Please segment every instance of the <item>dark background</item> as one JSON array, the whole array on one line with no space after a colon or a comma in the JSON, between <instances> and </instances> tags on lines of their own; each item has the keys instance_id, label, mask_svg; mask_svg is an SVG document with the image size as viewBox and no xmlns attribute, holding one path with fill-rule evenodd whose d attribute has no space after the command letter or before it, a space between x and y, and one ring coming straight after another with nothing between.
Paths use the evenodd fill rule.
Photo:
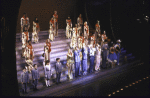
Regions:
<instances>
[{"instance_id":1,"label":"dark background","mask_svg":"<svg viewBox=\"0 0 150 98\"><path fill-rule=\"evenodd\" d=\"M91 28L95 29L94 26L97 20L100 20L101 30L106 30L106 33L108 37L112 39L114 42L118 39L122 39L122 44L120 44L128 50L126 51L132 53L138 58L140 58L147 63L147 66L149 66L149 61L148 63L149 57L149 37L150 25L143 19L145 15L150 15L149 11L149 7L150 1L148 0L144 0L145 4L143 4L143 0L78 0L74 1L77 3L71 2L70 3L71 7L67 9L67 5L62 7L66 7L66 10L63 10L62 14L59 14L62 10L60 2L65 4L69 3L66 1L65 3L64 0L57 0L54 7L50 6L48 6L53 8L50 12L50 13L54 13L52 11L56 8L58 12L59 18L62 17L60 23L62 29L64 29L65 25L63 19L66 19L69 13L75 25L77 17L81 12L83 19L83 21L88 21ZM16 62L15 46L16 32L18 33L20 26L19 21L22 16L22 14L25 10L24 11L25 8L27 12L26 12L30 19L30 31L32 31L32 19L37 13L36 11L32 11L32 14L30 11L32 6L26 7L30 4L28 4L27 3L25 7L21 7L26 4L20 3L25 1L23 0L2 0L0 1L1 5L1 39L1 73L2 71L1 78L1 91L3 95L11 96L14 95L19 95L17 79ZM41 21L48 21L50 20L46 17L52 17L47 15L42 16L47 18L41 18ZM34 2L36 5L36 0L34 0L32 7L36 8L37 9L42 7L38 7L34 6ZM135 19L140 19L142 23L140 23ZM52 2L56 0L50 0ZM42 23L45 25L47 24ZM43 30L45 30L44 27ZM112 22L109 21L111 20ZM113 36L114 33L114 38Z\"/></svg>"},{"instance_id":2,"label":"dark background","mask_svg":"<svg viewBox=\"0 0 150 98\"><path fill-rule=\"evenodd\" d=\"M149 11L150 5L149 7L150 2L149 0L87 0L86 5L87 3L87 14L89 22L94 29L94 25L96 22L96 20L100 20L100 22L102 33L105 29L108 37L112 39L113 42L116 42L117 39L121 39L122 40L122 44L121 45L126 48L128 52L132 53L138 57L140 58L147 59L148 59L148 49L149 37L148 37L150 29L150 25L143 19L145 15L149 16L150 15ZM141 23L138 22L137 19L141 19ZM143 2L144 1L144 5ZM111 23L110 21L111 19ZM114 33L114 37L113 35Z\"/></svg>"}]
</instances>

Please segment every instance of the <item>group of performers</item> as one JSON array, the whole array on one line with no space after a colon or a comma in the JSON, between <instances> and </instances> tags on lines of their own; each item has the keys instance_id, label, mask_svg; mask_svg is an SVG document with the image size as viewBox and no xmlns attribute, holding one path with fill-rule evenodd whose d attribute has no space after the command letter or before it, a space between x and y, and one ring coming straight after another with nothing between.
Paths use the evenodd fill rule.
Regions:
<instances>
[{"instance_id":1,"label":"group of performers","mask_svg":"<svg viewBox=\"0 0 150 98\"><path fill-rule=\"evenodd\" d=\"M120 49L120 40L117 40L117 44L114 44L110 47L108 44L106 33L105 30L101 35L100 22L98 20L95 26L95 33L91 36L90 37L89 31L89 27L87 22L86 20L83 25L83 21L81 13L77 19L77 24L75 24L75 27L72 27L72 22L70 18L66 19L66 38L71 38L70 47L68 50L67 57L67 63L66 65L68 69L68 75L69 79L73 79L73 71L75 68L75 77L81 76L81 74L85 76L88 72L88 59L90 62L89 69L89 73L91 73L95 70L96 71L100 70L101 66L103 69L107 68L108 62L113 68L116 64L119 65ZM23 71L25 72L23 74L31 73L35 75L35 74L33 70L34 68L33 66L34 52L31 42L29 38L29 34L28 30L30 26L29 19L26 14L25 12L24 15L21 19L21 23L22 41L22 57L25 57L25 60L27 65ZM44 46L44 53L41 55L44 57L43 66L44 64L45 82L47 87L51 86L50 85L50 78L52 74L51 72L50 57L51 49L51 45L50 41L53 41L56 35L57 37L58 33L58 18L57 11L54 11L54 14L49 23L50 25L49 33L49 37L46 41L45 45ZM40 28L38 19L37 16L33 22L33 25L32 42L38 43L39 38L38 35ZM62 65L60 62L60 58L56 58L56 63L55 67L56 71L56 76L57 84L60 83L60 78L62 70ZM22 75L22 80L27 79L28 75ZM25 90L27 85L26 86L27 81L25 82L26 83L22 82L25 86L24 87ZM37 75L39 75L39 72L37 71ZM35 69L37 70L37 67ZM38 78L39 80L39 76L38 76ZM90 43L89 41L90 38ZM37 81L36 84L37 86Z\"/></svg>"},{"instance_id":2,"label":"group of performers","mask_svg":"<svg viewBox=\"0 0 150 98\"><path fill-rule=\"evenodd\" d=\"M20 56L25 57L25 60L28 66L27 69L28 67L29 72L31 72L31 68L33 67L32 64L33 66L34 52L33 48L31 42L31 41L29 37L29 33L28 31L30 26L29 19L30 18L28 18L26 13L24 13L23 17L21 19L21 33L22 37L21 35L22 45L22 55ZM54 36L57 36L58 34L58 18L57 11L54 11L54 14L49 23L50 23L49 36L49 40L46 40L46 44L44 46L45 59L48 59L48 57L50 61L50 50L51 52L50 46L51 48L50 40L54 41L52 40L54 40ZM35 19L33 21L33 27L32 38L32 42L37 43L39 42L39 38L38 33L40 32L40 28L38 19L36 16Z\"/></svg>"},{"instance_id":3,"label":"group of performers","mask_svg":"<svg viewBox=\"0 0 150 98\"><path fill-rule=\"evenodd\" d=\"M72 72L73 74L73 70L71 69L75 68L75 77L81 76L80 69L82 69L82 71L81 71L83 75L86 75L88 71L87 72L88 67L87 63L89 58L90 63L89 67L89 71L90 73L94 71L95 69L96 71L100 70L100 65L102 65L101 67L105 69L105 68L109 67L106 65L111 65L112 68L113 66L114 68L115 64L119 65L120 49L120 40L117 40L117 44L116 45L111 47L109 46L108 45L108 40L107 42L108 36L107 38L105 30L102 35L101 33L100 24L100 21L97 21L96 25L95 23L95 34L94 32L92 36L89 36L89 27L87 21L84 22L84 26L83 24L83 20L80 13L80 15L77 19L77 24L75 24L75 27L72 27L72 22L70 18L66 19L66 25L67 23L66 30L66 38L71 38L70 47L68 51L67 57L67 61L68 73L69 79L72 79L73 77ZM89 40L90 38L90 42L88 42ZM110 64L105 64L108 63ZM95 65L94 63L95 61Z\"/></svg>"}]
</instances>

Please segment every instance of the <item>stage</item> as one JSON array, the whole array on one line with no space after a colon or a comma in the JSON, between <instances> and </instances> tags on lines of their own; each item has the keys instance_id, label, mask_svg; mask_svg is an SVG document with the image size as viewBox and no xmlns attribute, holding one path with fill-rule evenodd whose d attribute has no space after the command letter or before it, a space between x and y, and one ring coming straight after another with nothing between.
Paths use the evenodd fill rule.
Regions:
<instances>
[{"instance_id":1,"label":"stage","mask_svg":"<svg viewBox=\"0 0 150 98\"><path fill-rule=\"evenodd\" d=\"M22 96L54 96L65 95L63 94L69 95L68 92L69 90L71 93L72 89L73 91L80 88L81 87L89 85L95 82L100 80L102 81L108 78L109 77L113 77L117 75L119 75L119 73L127 73L129 69L139 66L138 64L141 63L140 60L136 60L136 58L131 54L133 53L127 53L127 49L126 51L123 47L121 50L120 63L120 65L115 67L116 68L101 69L100 71L89 74L89 72L86 76L82 76L79 78L74 78L74 79L70 81L68 78L68 73L65 62L66 62L67 56L67 54L69 47L71 39L67 39L66 36L65 29L59 29L58 31L58 35L51 44L51 49L52 49L50 59L52 68L51 87L47 88L45 85L44 76L43 63L44 57L42 57L42 53L44 53L44 46L45 42L48 37L48 30L46 31L40 31L39 34L39 43L32 43L32 44L34 51L34 58L33 63L38 65L38 69L40 74L40 77L39 82L37 88L40 90L38 91L33 91L32 86L32 77L30 73L29 75L30 79L30 83L28 84L28 88L27 90L28 94L22 94L22 90L21 88L22 86L20 82L20 76L22 72L22 69L25 65L25 58L21 58L21 54L22 48L20 38L20 34L17 33L16 38L16 66L17 70L18 84L21 97ZM63 65L63 72L62 72L60 81L63 82L60 84L58 85L57 86L55 82L56 74L54 66L56 62L56 58L58 57L60 58ZM124 60L124 56L127 56L128 62L125 63ZM31 40L32 36L31 31L29 34L31 35L29 37ZM88 68L89 66L89 61L88 63ZM96 88L96 87L97 86L93 87Z\"/></svg>"}]
</instances>

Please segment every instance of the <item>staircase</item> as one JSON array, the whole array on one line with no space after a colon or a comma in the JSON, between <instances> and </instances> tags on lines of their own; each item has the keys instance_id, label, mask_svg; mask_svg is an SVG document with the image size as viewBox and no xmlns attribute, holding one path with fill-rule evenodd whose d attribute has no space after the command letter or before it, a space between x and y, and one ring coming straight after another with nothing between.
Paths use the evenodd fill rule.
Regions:
<instances>
[{"instance_id":1,"label":"staircase","mask_svg":"<svg viewBox=\"0 0 150 98\"><path fill-rule=\"evenodd\" d=\"M62 63L62 65L64 60L65 62L67 58L67 54L70 42L70 39L66 39L65 32L65 30L63 29L59 29L58 31L58 35L52 43L51 41L51 52L50 61L51 61L50 63L52 67L52 73L51 86L54 83L56 76L55 68L54 67L56 62L56 58L60 58ZM38 88L39 90L41 86L42 88L45 82L44 81L44 72L43 63L44 57L42 57L42 55L44 51L44 45L46 41L46 40L48 37L48 31L42 31L40 32L39 33L39 43L35 44L36 43L32 43L32 44L34 51L34 57L33 64L37 64L38 65L38 69L40 74L40 79L38 85L37 89ZM25 65L25 58L21 58L22 47L21 43L22 44L20 40L20 34L17 34L16 37L16 66L18 79L19 87L20 89L21 87L20 81L21 82L20 78L22 71L22 69ZM63 65L63 73L62 71L61 77L61 81L63 81L67 79L67 71L66 71L67 69L65 65ZM29 36L30 40L32 38L32 34L30 32ZM29 74L30 80L32 80L31 74ZM32 81L29 82L32 83ZM29 88L28 91L30 90Z\"/></svg>"},{"instance_id":2,"label":"staircase","mask_svg":"<svg viewBox=\"0 0 150 98\"><path fill-rule=\"evenodd\" d=\"M55 69L54 67L56 62L56 58L60 57L63 66L63 70L62 72L60 81L63 82L68 80L67 76L68 72L68 68L67 70L65 63L67 58L67 54L69 46L71 40L66 38L65 30L63 29L59 29L58 32L58 36L56 37L55 38L53 42L51 42L51 50L50 63L52 67L52 77L50 81L51 81L51 85L53 85L55 84L56 74ZM37 64L38 65L38 69L40 74L40 77L39 82L37 88L40 89L44 88L45 83L44 78L44 72L43 63L44 57L42 57L42 53L44 52L44 46L45 42L48 37L48 30L46 31L40 31L39 34L39 43L35 44L36 43L32 43L32 44L34 51L34 57L33 64ZM25 58L21 58L22 47L20 39L20 34L17 34L16 37L16 65L18 81L18 85L21 92L21 81L20 77L22 72L22 69L25 65ZM134 55L133 57L131 52L131 54L127 54L127 51L123 48L120 50L122 51L120 57L120 63L123 62L124 58L124 56L127 56L128 61L133 61L135 59ZM32 78L31 74L29 74L30 80L30 84L29 82L27 92L32 92L32 85L31 87L32 82ZM29 36L30 40L32 38L32 34L30 32ZM88 59L88 61L88 69L90 63ZM120 65L122 65L121 63ZM101 70L103 70L102 68Z\"/></svg>"}]
</instances>

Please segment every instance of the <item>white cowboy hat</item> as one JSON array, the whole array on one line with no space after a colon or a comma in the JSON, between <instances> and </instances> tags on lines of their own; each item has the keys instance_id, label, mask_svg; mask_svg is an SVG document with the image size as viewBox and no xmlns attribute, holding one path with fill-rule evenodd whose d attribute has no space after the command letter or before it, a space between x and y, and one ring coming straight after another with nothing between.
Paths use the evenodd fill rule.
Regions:
<instances>
[{"instance_id":1,"label":"white cowboy hat","mask_svg":"<svg viewBox=\"0 0 150 98\"><path fill-rule=\"evenodd\" d=\"M120 38L118 41L117 39L117 42L121 42Z\"/></svg>"}]
</instances>

